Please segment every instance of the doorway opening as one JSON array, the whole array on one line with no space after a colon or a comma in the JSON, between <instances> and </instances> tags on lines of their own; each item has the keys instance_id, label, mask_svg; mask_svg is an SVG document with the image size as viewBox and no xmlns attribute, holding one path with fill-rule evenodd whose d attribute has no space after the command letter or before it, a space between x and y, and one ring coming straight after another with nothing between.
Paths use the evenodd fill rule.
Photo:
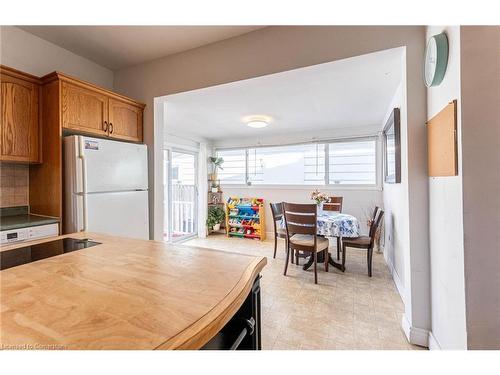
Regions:
<instances>
[{"instance_id":1,"label":"doorway opening","mask_svg":"<svg viewBox=\"0 0 500 375\"><path fill-rule=\"evenodd\" d=\"M186 240L197 235L198 205L198 197L197 164L198 156L196 152L174 149L164 149L164 176L166 177L164 193L165 193L164 206L164 223L163 240L170 242L178 242Z\"/></svg>"}]
</instances>

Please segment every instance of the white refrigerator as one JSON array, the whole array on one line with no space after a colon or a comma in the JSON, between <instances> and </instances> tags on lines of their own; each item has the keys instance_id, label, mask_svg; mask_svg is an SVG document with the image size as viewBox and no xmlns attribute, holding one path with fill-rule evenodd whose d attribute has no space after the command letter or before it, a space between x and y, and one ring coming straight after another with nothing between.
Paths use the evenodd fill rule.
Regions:
<instances>
[{"instance_id":1,"label":"white refrigerator","mask_svg":"<svg viewBox=\"0 0 500 375\"><path fill-rule=\"evenodd\" d=\"M87 231L140 239L149 239L148 196L147 145L136 144L72 135L64 138L65 222L65 232Z\"/></svg>"}]
</instances>

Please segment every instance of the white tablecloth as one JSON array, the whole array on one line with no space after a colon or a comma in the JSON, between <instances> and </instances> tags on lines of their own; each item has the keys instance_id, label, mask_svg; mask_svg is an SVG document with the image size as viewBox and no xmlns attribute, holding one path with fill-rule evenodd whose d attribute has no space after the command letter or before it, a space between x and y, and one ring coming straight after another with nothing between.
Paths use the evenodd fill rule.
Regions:
<instances>
[{"instance_id":1,"label":"white tablecloth","mask_svg":"<svg viewBox=\"0 0 500 375\"><path fill-rule=\"evenodd\" d=\"M317 217L317 234L327 237L341 237L352 238L360 236L360 226L357 218L351 215L334 212L326 212L320 212ZM281 220L280 224L281 228L285 228L284 220Z\"/></svg>"}]
</instances>

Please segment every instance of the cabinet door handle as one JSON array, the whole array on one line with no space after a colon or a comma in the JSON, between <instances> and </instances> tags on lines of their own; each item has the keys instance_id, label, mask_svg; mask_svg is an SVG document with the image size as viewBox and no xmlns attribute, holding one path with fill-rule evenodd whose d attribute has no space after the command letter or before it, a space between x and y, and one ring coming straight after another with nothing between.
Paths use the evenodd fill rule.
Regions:
<instances>
[{"instance_id":1,"label":"cabinet door handle","mask_svg":"<svg viewBox=\"0 0 500 375\"><path fill-rule=\"evenodd\" d=\"M253 335L255 328L256 322L254 318L252 317L249 319L245 319L245 322L249 331L249 335Z\"/></svg>"},{"instance_id":2,"label":"cabinet door handle","mask_svg":"<svg viewBox=\"0 0 500 375\"><path fill-rule=\"evenodd\" d=\"M108 130L108 125L107 121L104 121L104 125L103 128L104 132L107 132Z\"/></svg>"},{"instance_id":3,"label":"cabinet door handle","mask_svg":"<svg viewBox=\"0 0 500 375\"><path fill-rule=\"evenodd\" d=\"M109 130L110 128L109 133L112 134L113 132L113 125L110 121L109 126Z\"/></svg>"}]
</instances>

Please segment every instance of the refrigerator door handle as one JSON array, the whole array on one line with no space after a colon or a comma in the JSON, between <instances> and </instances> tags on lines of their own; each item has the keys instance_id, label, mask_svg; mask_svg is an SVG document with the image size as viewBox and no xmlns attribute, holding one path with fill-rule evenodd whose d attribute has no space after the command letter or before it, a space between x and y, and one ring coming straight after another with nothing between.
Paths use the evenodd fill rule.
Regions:
<instances>
[{"instance_id":1,"label":"refrigerator door handle","mask_svg":"<svg viewBox=\"0 0 500 375\"><path fill-rule=\"evenodd\" d=\"M82 137L79 137L79 157L82 162L82 188L83 210L83 226L82 231L86 231L88 227L88 221L87 198L87 179L86 160L84 154L84 142Z\"/></svg>"}]
</instances>

